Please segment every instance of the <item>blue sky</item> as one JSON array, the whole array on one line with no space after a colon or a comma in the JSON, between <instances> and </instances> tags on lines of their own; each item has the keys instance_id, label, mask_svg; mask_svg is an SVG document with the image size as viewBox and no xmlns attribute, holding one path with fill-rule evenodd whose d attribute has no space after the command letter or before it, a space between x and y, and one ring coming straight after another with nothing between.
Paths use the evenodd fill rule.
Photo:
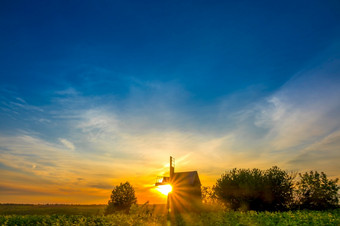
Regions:
<instances>
[{"instance_id":1,"label":"blue sky","mask_svg":"<svg viewBox=\"0 0 340 226\"><path fill-rule=\"evenodd\" d=\"M105 203L114 184L129 180L135 185L141 201L162 202L149 190L155 176L165 173L169 154L177 158L179 170L198 170L202 181L209 186L226 170L235 167L250 167L267 168L274 165L291 170L323 170L332 177L340 177L338 166L340 141L340 4L336 1L236 1L176 1L169 2L149 1L72 1L34 2L5 0L0 2L0 99L0 172L5 179L0 184L0 202L36 202ZM46 186L46 190L36 187L37 182Z\"/></svg>"}]
</instances>

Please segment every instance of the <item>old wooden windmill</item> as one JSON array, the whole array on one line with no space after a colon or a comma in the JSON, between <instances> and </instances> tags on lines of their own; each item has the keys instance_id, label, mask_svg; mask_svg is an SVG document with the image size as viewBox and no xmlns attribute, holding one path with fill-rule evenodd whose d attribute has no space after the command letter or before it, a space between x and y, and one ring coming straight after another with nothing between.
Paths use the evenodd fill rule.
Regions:
<instances>
[{"instance_id":1,"label":"old wooden windmill","mask_svg":"<svg viewBox=\"0 0 340 226\"><path fill-rule=\"evenodd\" d=\"M170 156L170 168L169 177L164 176L162 177L158 177L155 184L157 186L167 186L168 193L167 200L167 207L168 211L172 213L188 211L195 211L201 203L201 185L199 177L197 171L179 172L175 172L175 159Z\"/></svg>"}]
</instances>

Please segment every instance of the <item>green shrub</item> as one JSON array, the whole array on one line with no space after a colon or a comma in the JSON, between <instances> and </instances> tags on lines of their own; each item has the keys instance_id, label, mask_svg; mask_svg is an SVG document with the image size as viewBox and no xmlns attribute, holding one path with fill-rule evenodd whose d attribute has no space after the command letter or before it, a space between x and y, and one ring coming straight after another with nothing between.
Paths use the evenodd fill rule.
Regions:
<instances>
[{"instance_id":1,"label":"green shrub","mask_svg":"<svg viewBox=\"0 0 340 226\"><path fill-rule=\"evenodd\" d=\"M301 179L297 184L297 192L296 190L297 198L297 207L304 209L310 209L319 210L339 207L338 204L339 199L338 194L339 187L337 184L339 178L333 179L335 180L328 179L325 173L321 171L321 174L316 171L310 171L309 173L299 174Z\"/></svg>"},{"instance_id":2,"label":"green shrub","mask_svg":"<svg viewBox=\"0 0 340 226\"><path fill-rule=\"evenodd\" d=\"M270 169L265 171L258 169L234 169L222 175L222 177L218 180L214 189L217 196L226 206L234 210L240 209L241 210L283 210L288 208L292 201L293 193L293 179L294 177L287 172L282 170L275 166Z\"/></svg>"},{"instance_id":3,"label":"green shrub","mask_svg":"<svg viewBox=\"0 0 340 226\"><path fill-rule=\"evenodd\" d=\"M120 185L115 187L114 188L112 192L110 200L108 201L108 205L106 209L105 210L105 215L110 214L111 214L118 211L126 213L128 213L132 205L137 203L137 198L136 198L134 189L130 184L129 182L124 183L124 184L120 183Z\"/></svg>"}]
</instances>

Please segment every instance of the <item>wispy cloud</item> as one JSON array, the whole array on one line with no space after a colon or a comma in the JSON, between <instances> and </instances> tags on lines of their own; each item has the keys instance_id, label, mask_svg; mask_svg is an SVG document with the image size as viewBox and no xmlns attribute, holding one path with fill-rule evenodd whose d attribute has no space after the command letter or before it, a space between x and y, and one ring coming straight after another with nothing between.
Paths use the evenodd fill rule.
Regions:
<instances>
[{"instance_id":1,"label":"wispy cloud","mask_svg":"<svg viewBox=\"0 0 340 226\"><path fill-rule=\"evenodd\" d=\"M266 99L266 101L258 106L259 111L256 115L255 125L259 127L264 128L268 131L262 142L284 160L281 161L289 161L288 167L302 170L314 169L323 170L322 166L326 169L339 176L340 172L335 173L335 166L340 157L335 154L334 147L338 145L335 138L340 131L340 77L336 74L340 72L339 61L333 61L326 63L315 69L301 72L288 82L278 91Z\"/></svg>"},{"instance_id":2,"label":"wispy cloud","mask_svg":"<svg viewBox=\"0 0 340 226\"><path fill-rule=\"evenodd\" d=\"M75 150L75 148L74 144L66 139L61 138L59 139L61 143L65 145L65 147L66 147L71 150L73 150L71 151Z\"/></svg>"}]
</instances>

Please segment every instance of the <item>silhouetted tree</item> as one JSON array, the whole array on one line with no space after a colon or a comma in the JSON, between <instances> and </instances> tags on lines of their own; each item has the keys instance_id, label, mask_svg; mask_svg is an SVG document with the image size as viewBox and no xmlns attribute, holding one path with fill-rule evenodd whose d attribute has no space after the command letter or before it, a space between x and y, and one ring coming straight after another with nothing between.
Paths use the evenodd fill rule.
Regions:
<instances>
[{"instance_id":1,"label":"silhouetted tree","mask_svg":"<svg viewBox=\"0 0 340 226\"><path fill-rule=\"evenodd\" d=\"M128 213L132 204L136 204L137 202L137 198L136 198L134 189L130 184L129 182L125 182L124 184L122 183L121 182L119 186L114 187L109 202L108 200L108 205L105 210L105 214L111 214L117 211L121 211L127 213Z\"/></svg>"},{"instance_id":2,"label":"silhouetted tree","mask_svg":"<svg viewBox=\"0 0 340 226\"><path fill-rule=\"evenodd\" d=\"M338 191L340 187L337 184L339 178L333 179L335 180L328 179L325 173L321 171L321 174L316 171L310 171L309 173L299 174L301 180L297 184L297 192L296 190L297 198L297 204L299 208L319 210L324 209L334 208L338 207L339 198L338 195Z\"/></svg>"},{"instance_id":3,"label":"silhouetted tree","mask_svg":"<svg viewBox=\"0 0 340 226\"><path fill-rule=\"evenodd\" d=\"M218 198L228 207L235 210L242 208L245 209L254 209L249 205L254 205L260 199L262 199L263 179L262 172L258 169L249 170L251 169L236 169L236 168L222 175L222 177L218 180L214 189Z\"/></svg>"},{"instance_id":4,"label":"silhouetted tree","mask_svg":"<svg viewBox=\"0 0 340 226\"><path fill-rule=\"evenodd\" d=\"M296 172L295 174L279 169L276 165L265 172L265 176L269 186L269 193L270 197L269 198L270 200L268 208L270 210L284 210L288 209L292 206L293 202L293 191L294 183L293 181L296 175Z\"/></svg>"},{"instance_id":5,"label":"silhouetted tree","mask_svg":"<svg viewBox=\"0 0 340 226\"><path fill-rule=\"evenodd\" d=\"M258 169L234 169L222 175L222 177L218 180L214 189L218 198L228 207L235 210L239 209L248 210L280 210L287 209L292 200L293 190L293 176L275 166L270 169L265 171Z\"/></svg>"}]
</instances>

